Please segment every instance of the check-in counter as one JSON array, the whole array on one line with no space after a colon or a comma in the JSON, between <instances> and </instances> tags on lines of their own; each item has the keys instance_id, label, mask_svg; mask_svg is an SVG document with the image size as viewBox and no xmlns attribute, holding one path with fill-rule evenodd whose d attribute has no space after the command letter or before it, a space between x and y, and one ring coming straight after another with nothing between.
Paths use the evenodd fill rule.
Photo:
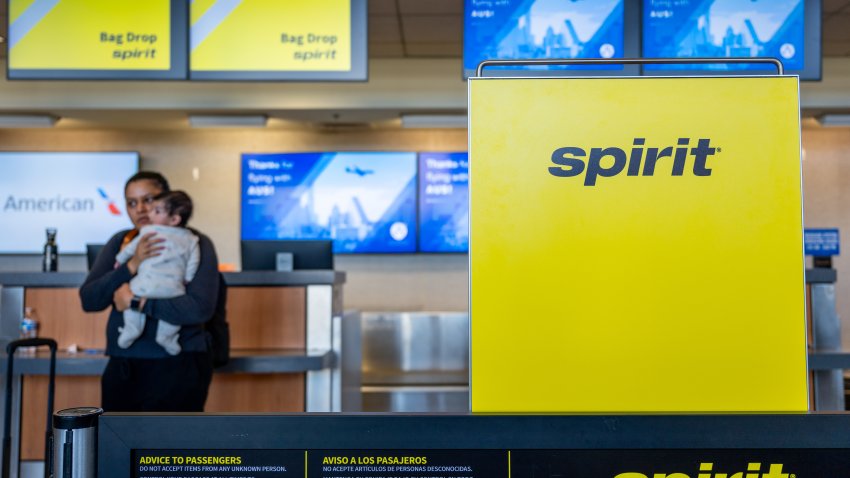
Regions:
<instances>
[{"instance_id":1,"label":"check-in counter","mask_svg":"<svg viewBox=\"0 0 850 478\"><path fill-rule=\"evenodd\" d=\"M359 407L355 400L346 401L345 380L357 376L341 373L345 363L341 350L346 331L359 341L359 325L356 315L342 320L342 286L345 281L345 272L317 271L274 272L256 271L223 274L228 287L227 315L231 336L231 362L214 373L205 412L287 412L352 410ZM106 323L109 311L86 313L82 311L77 290L85 278L85 273L0 273L0 339L6 342L17 338L25 307L33 308L39 324L39 335L56 339L58 346L55 410L79 406L96 406L100 404L100 375L108 359L104 356ZM20 455L23 460L42 459L47 389L48 355L46 349L34 357L15 357L15 381L23 386L13 388L13 430L22 429ZM73 343L81 350L76 353L66 352ZM4 355L1 366L6 367Z\"/></svg>"},{"instance_id":2,"label":"check-in counter","mask_svg":"<svg viewBox=\"0 0 850 478\"><path fill-rule=\"evenodd\" d=\"M362 392L363 410L373 412L467 412L469 408L469 314L461 312L364 312L361 319L362 329Z\"/></svg>"},{"instance_id":3,"label":"check-in counter","mask_svg":"<svg viewBox=\"0 0 850 478\"><path fill-rule=\"evenodd\" d=\"M214 476L405 477L450 477L483 478L524 477L639 478L763 478L847 477L850 446L850 414L605 414L523 414L402 414L242 415L169 415L143 416L105 413L99 420L97 461L99 477ZM180 464L209 463L203 474ZM166 463L172 473L144 463ZM240 470L228 465L238 462Z\"/></svg>"},{"instance_id":4,"label":"check-in counter","mask_svg":"<svg viewBox=\"0 0 850 478\"><path fill-rule=\"evenodd\" d=\"M362 397L364 411L397 412L463 412L469 409L469 375L468 362L469 316L464 312L363 312L362 317L362 352L363 356ZM850 369L850 351L843 349L841 343L840 322L836 312L834 286L837 276L835 269L814 268L805 271L808 314L809 340L808 363L810 374L811 409L819 411L843 411L845 407L843 379L843 370Z\"/></svg>"},{"instance_id":5,"label":"check-in counter","mask_svg":"<svg viewBox=\"0 0 850 478\"><path fill-rule=\"evenodd\" d=\"M809 348L808 365L810 372L810 395L811 409L822 411L845 411L844 370L850 369L850 352L842 348L840 320L836 312L835 294L836 270L829 268L806 269L806 296L808 323L808 344Z\"/></svg>"}]
</instances>

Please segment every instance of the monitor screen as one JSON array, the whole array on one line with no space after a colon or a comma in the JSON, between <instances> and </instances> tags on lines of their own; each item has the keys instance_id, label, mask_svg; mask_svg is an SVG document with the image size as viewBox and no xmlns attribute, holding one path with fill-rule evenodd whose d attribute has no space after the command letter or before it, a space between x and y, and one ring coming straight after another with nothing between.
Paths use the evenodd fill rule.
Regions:
<instances>
[{"instance_id":1,"label":"monitor screen","mask_svg":"<svg viewBox=\"0 0 850 478\"><path fill-rule=\"evenodd\" d=\"M228 1L198 0L190 3L190 78L213 80L294 80L367 81L367 29L366 0L274 0Z\"/></svg>"},{"instance_id":2,"label":"monitor screen","mask_svg":"<svg viewBox=\"0 0 850 478\"><path fill-rule=\"evenodd\" d=\"M802 79L820 79L820 6L818 0L683 0L673 2L666 0L645 0L643 10L643 56L647 58L691 58L768 57L780 59L787 73L799 73ZM681 74L683 70L698 70L698 74L740 72L750 73L764 71L775 73L774 69L757 64L717 64L646 65L643 70L649 74L664 71Z\"/></svg>"},{"instance_id":3,"label":"monitor screen","mask_svg":"<svg viewBox=\"0 0 850 478\"><path fill-rule=\"evenodd\" d=\"M88 270L92 269L95 263L98 256L102 250L105 244L86 244L86 250L87 264Z\"/></svg>"},{"instance_id":4,"label":"monitor screen","mask_svg":"<svg viewBox=\"0 0 850 478\"><path fill-rule=\"evenodd\" d=\"M85 253L87 243L103 243L119 230L132 227L125 211L123 198L125 181L138 171L139 155L135 152L0 152L0 231L0 253L41 253L46 238L45 228L58 228L57 241L60 253Z\"/></svg>"},{"instance_id":5,"label":"monitor screen","mask_svg":"<svg viewBox=\"0 0 850 478\"><path fill-rule=\"evenodd\" d=\"M335 253L396 253L416 252L416 154L403 152L335 152L321 153L245 154L242 158L241 187L241 236L242 240L295 239L333 239Z\"/></svg>"},{"instance_id":6,"label":"monitor screen","mask_svg":"<svg viewBox=\"0 0 850 478\"><path fill-rule=\"evenodd\" d=\"M475 0L466 0L464 31L464 70L466 76L473 76L479 63L484 60L620 58L637 56L638 46L637 6L634 0L574 0L567 2L560 0L505 0L494 2ZM608 65L604 66L570 66L571 75L583 70L597 71L607 69L606 74L637 74L638 70L635 66ZM518 68L487 67L488 76L515 75L517 70L532 70L524 74L538 74L542 71L562 70L566 67L540 66Z\"/></svg>"},{"instance_id":7,"label":"monitor screen","mask_svg":"<svg viewBox=\"0 0 850 478\"><path fill-rule=\"evenodd\" d=\"M469 237L469 197L468 152L425 152L419 154L419 251L424 252L467 252Z\"/></svg>"},{"instance_id":8,"label":"monitor screen","mask_svg":"<svg viewBox=\"0 0 850 478\"><path fill-rule=\"evenodd\" d=\"M291 241L269 240L262 241L245 240L241 242L241 254L242 270L278 270L277 253L289 253L293 255L291 265L293 270L317 270L334 269L333 263L332 240L297 240Z\"/></svg>"},{"instance_id":9,"label":"monitor screen","mask_svg":"<svg viewBox=\"0 0 850 478\"><path fill-rule=\"evenodd\" d=\"M187 42L186 28L188 9L185 0L38 0L8 0L8 78L13 79L121 79L142 80L165 79L185 79L187 74L186 48Z\"/></svg>"}]
</instances>

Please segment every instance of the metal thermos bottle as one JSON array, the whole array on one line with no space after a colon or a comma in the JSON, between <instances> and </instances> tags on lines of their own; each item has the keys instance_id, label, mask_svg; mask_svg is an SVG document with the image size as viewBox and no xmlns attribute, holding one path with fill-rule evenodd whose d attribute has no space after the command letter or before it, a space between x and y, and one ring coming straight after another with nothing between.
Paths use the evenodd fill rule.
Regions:
<instances>
[{"instance_id":1,"label":"metal thermos bottle","mask_svg":"<svg viewBox=\"0 0 850 478\"><path fill-rule=\"evenodd\" d=\"M56 272L58 269L58 247L56 240L57 230L54 228L46 228L46 242L43 251L43 272Z\"/></svg>"},{"instance_id":2,"label":"metal thermos bottle","mask_svg":"<svg viewBox=\"0 0 850 478\"><path fill-rule=\"evenodd\" d=\"M95 478L97 474L97 430L98 418L103 412L102 408L88 407L78 407L59 411L54 414L53 419L54 452L53 457L53 478Z\"/></svg>"}]
</instances>

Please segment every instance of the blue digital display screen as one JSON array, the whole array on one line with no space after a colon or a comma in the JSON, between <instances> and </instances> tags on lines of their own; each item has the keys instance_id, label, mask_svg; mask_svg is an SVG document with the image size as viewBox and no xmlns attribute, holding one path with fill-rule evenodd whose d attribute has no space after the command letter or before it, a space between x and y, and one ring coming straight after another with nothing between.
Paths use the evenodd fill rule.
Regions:
<instances>
[{"instance_id":1,"label":"blue digital display screen","mask_svg":"<svg viewBox=\"0 0 850 478\"><path fill-rule=\"evenodd\" d=\"M468 156L467 152L443 153L429 152L419 154L419 248L421 252L467 252L469 240L469 191Z\"/></svg>"},{"instance_id":2,"label":"blue digital display screen","mask_svg":"<svg viewBox=\"0 0 850 478\"><path fill-rule=\"evenodd\" d=\"M243 154L241 178L241 238L246 240L311 239L333 239L335 253L395 253L416 252L416 190L417 170L416 153L374 152L335 152L326 153Z\"/></svg>"},{"instance_id":3,"label":"blue digital display screen","mask_svg":"<svg viewBox=\"0 0 850 478\"><path fill-rule=\"evenodd\" d=\"M804 0L643 0L643 56L648 58L733 57L772 57L781 60L785 68L791 70L802 70L804 66ZM645 69L686 69L715 70L766 69L764 65L730 64L704 64L700 65L647 65Z\"/></svg>"},{"instance_id":4,"label":"blue digital display screen","mask_svg":"<svg viewBox=\"0 0 850 478\"><path fill-rule=\"evenodd\" d=\"M806 228L804 231L804 251L806 255L818 256L822 257L840 255L840 238L839 229L835 228L826 229L820 228Z\"/></svg>"},{"instance_id":5,"label":"blue digital display screen","mask_svg":"<svg viewBox=\"0 0 850 478\"><path fill-rule=\"evenodd\" d=\"M466 0L465 9L464 52L464 67L467 71L475 69L482 60L577 58L622 58L624 41L624 1L618 0ZM622 69L621 65L600 66L573 66L569 68ZM566 67L534 66L526 69L549 69Z\"/></svg>"}]
</instances>

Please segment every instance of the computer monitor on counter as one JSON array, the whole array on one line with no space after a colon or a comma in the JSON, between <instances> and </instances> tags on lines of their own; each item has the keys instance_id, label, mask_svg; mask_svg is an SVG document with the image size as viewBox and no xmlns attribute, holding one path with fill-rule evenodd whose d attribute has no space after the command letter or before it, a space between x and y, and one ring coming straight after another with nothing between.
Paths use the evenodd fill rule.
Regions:
<instances>
[{"instance_id":1,"label":"computer monitor on counter","mask_svg":"<svg viewBox=\"0 0 850 478\"><path fill-rule=\"evenodd\" d=\"M292 270L333 270L333 240L241 240L241 259L243 271L256 270L277 270L281 271Z\"/></svg>"},{"instance_id":2,"label":"computer monitor on counter","mask_svg":"<svg viewBox=\"0 0 850 478\"><path fill-rule=\"evenodd\" d=\"M86 250L88 270L91 270L97 258L104 246L104 244L86 244Z\"/></svg>"}]
</instances>

